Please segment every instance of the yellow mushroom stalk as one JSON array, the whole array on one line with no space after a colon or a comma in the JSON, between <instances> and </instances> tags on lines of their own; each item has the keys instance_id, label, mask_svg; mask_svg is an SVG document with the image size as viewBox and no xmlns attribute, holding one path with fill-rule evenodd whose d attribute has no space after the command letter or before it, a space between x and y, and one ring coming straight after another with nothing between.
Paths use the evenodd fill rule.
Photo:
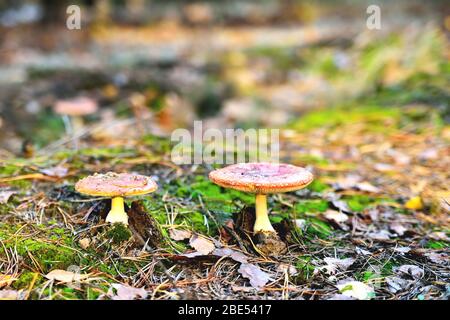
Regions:
<instances>
[{"instance_id":1,"label":"yellow mushroom stalk","mask_svg":"<svg viewBox=\"0 0 450 320\"><path fill-rule=\"evenodd\" d=\"M128 216L126 212L125 213L124 201L123 197L113 197L112 200L111 205L111 209L108 214L106 218L106 222L113 223L123 223L124 225L128 225Z\"/></svg>"},{"instance_id":2,"label":"yellow mushroom stalk","mask_svg":"<svg viewBox=\"0 0 450 320\"><path fill-rule=\"evenodd\" d=\"M263 194L256 194L255 206L256 210L256 218L254 226L254 232L275 232L275 231L269 219L267 209L267 195Z\"/></svg>"}]
</instances>

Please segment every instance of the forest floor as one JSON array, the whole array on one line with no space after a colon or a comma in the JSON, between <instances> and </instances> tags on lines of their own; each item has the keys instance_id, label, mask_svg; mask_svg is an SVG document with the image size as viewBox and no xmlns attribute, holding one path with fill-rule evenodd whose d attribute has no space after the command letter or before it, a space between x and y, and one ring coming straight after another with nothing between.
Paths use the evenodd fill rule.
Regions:
<instances>
[{"instance_id":1,"label":"forest floor","mask_svg":"<svg viewBox=\"0 0 450 320\"><path fill-rule=\"evenodd\" d=\"M363 35L355 40L324 41L319 33L309 34L306 46L252 45L248 39L239 50L220 49L209 56L182 56L189 61L169 60L132 67L126 62L117 69L72 69L27 67L27 77L20 85L2 86L2 140L0 171L0 299L386 299L448 299L450 295L449 222L450 143L447 38L436 29L429 28L386 35L369 41ZM188 125L194 118L203 119L206 127L227 126L280 128L281 161L305 167L313 172L316 180L304 190L269 197L270 219L289 249L282 257L266 256L254 247L252 235L241 231L238 216L255 203L251 195L219 187L208 180L208 173L219 165L176 165L171 162L172 142L168 133L175 128ZM104 219L109 210L109 199L88 198L75 192L74 183L92 173L109 171L138 173L151 176L160 188L153 194L125 199L131 221L129 229L105 224ZM73 146L73 139L65 135L63 121L49 108L54 101L80 92L95 96L100 102L102 114L89 117L77 151ZM113 46L102 34L101 29L93 37L99 46ZM221 34L235 47L233 30ZM184 36L183 30L174 27L169 37Z\"/></svg>"}]
</instances>

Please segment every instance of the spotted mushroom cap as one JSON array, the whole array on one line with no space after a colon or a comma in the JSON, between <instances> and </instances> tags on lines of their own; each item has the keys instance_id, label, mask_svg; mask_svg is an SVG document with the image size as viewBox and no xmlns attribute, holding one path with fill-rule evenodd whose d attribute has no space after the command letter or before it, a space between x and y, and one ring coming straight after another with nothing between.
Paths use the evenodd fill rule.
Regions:
<instances>
[{"instance_id":1,"label":"spotted mushroom cap","mask_svg":"<svg viewBox=\"0 0 450 320\"><path fill-rule=\"evenodd\" d=\"M141 175L125 173L119 173L109 172L105 174L95 174L82 179L76 183L75 188L77 192L88 195L95 196L108 196L108 197L141 195L153 192L157 189L156 183L149 177Z\"/></svg>"},{"instance_id":2,"label":"spotted mushroom cap","mask_svg":"<svg viewBox=\"0 0 450 320\"><path fill-rule=\"evenodd\" d=\"M288 164L266 163L243 163L228 166L224 168L212 171L209 175L210 180L219 185L226 188L230 188L246 192L261 194L288 192L304 188L313 180L313 176L310 172L303 168Z\"/></svg>"},{"instance_id":3,"label":"spotted mushroom cap","mask_svg":"<svg viewBox=\"0 0 450 320\"><path fill-rule=\"evenodd\" d=\"M98 108L97 102L91 98L85 97L79 97L65 100L58 100L54 107L54 111L59 114L73 116L81 116L91 114L96 112Z\"/></svg>"}]
</instances>

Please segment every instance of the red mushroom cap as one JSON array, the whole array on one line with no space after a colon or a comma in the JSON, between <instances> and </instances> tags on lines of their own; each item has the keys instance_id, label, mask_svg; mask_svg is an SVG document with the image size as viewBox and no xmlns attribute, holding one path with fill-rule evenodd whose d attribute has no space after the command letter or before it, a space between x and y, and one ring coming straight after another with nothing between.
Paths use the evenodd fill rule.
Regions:
<instances>
[{"instance_id":1,"label":"red mushroom cap","mask_svg":"<svg viewBox=\"0 0 450 320\"><path fill-rule=\"evenodd\" d=\"M228 166L224 168L212 171L209 175L210 180L219 185L226 188L230 188L246 192L262 194L288 192L304 188L313 180L313 174L303 168L287 164L265 163L243 163Z\"/></svg>"},{"instance_id":2,"label":"red mushroom cap","mask_svg":"<svg viewBox=\"0 0 450 320\"><path fill-rule=\"evenodd\" d=\"M78 192L89 195L96 196L106 196L111 197L141 195L153 192L158 188L156 184L150 177L134 174L109 172L105 174L95 174L82 179L76 183L75 188Z\"/></svg>"},{"instance_id":3,"label":"red mushroom cap","mask_svg":"<svg viewBox=\"0 0 450 320\"><path fill-rule=\"evenodd\" d=\"M63 100L58 100L54 107L54 111L59 114L73 116L79 116L91 114L96 112L98 108L97 102L91 98L85 97L78 97L73 99Z\"/></svg>"}]
</instances>

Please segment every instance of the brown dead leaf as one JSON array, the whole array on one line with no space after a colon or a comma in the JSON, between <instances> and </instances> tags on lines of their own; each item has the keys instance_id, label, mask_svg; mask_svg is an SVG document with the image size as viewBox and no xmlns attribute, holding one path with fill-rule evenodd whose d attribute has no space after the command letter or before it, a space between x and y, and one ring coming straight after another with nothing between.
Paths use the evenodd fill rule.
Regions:
<instances>
[{"instance_id":1,"label":"brown dead leaf","mask_svg":"<svg viewBox=\"0 0 450 320\"><path fill-rule=\"evenodd\" d=\"M189 239L192 235L191 231L187 230L177 229L171 228L173 229L169 229L169 234L170 238L176 241L181 241L187 239Z\"/></svg>"},{"instance_id":2,"label":"brown dead leaf","mask_svg":"<svg viewBox=\"0 0 450 320\"><path fill-rule=\"evenodd\" d=\"M424 254L429 260L437 264L443 265L449 263L449 256L444 253L428 252Z\"/></svg>"},{"instance_id":3,"label":"brown dead leaf","mask_svg":"<svg viewBox=\"0 0 450 320\"><path fill-rule=\"evenodd\" d=\"M354 189L366 192L373 193L379 193L381 190L368 182L364 181L360 181L363 179L359 176L357 175L348 175L347 177L339 179L335 185L335 188L339 190L347 190Z\"/></svg>"},{"instance_id":4,"label":"brown dead leaf","mask_svg":"<svg viewBox=\"0 0 450 320\"><path fill-rule=\"evenodd\" d=\"M403 236L406 231L408 231L408 229L401 224L397 222L393 222L389 227L389 229L399 236Z\"/></svg>"},{"instance_id":5,"label":"brown dead leaf","mask_svg":"<svg viewBox=\"0 0 450 320\"><path fill-rule=\"evenodd\" d=\"M213 254L217 256L224 257L224 256L229 257L235 261L238 262L243 263L247 263L248 261L248 257L244 254L240 252L233 250L229 248L218 248L220 249L215 249L213 252Z\"/></svg>"},{"instance_id":6,"label":"brown dead leaf","mask_svg":"<svg viewBox=\"0 0 450 320\"><path fill-rule=\"evenodd\" d=\"M83 249L87 249L90 245L91 242L89 238L83 238L79 240L79 244Z\"/></svg>"},{"instance_id":7,"label":"brown dead leaf","mask_svg":"<svg viewBox=\"0 0 450 320\"><path fill-rule=\"evenodd\" d=\"M215 246L213 242L203 237L194 234L191 238L189 243L191 247L195 249L198 252L204 255L206 255L212 252L215 248Z\"/></svg>"},{"instance_id":8,"label":"brown dead leaf","mask_svg":"<svg viewBox=\"0 0 450 320\"><path fill-rule=\"evenodd\" d=\"M12 290L0 290L0 300L18 300L22 298L23 298L20 291Z\"/></svg>"},{"instance_id":9,"label":"brown dead leaf","mask_svg":"<svg viewBox=\"0 0 450 320\"><path fill-rule=\"evenodd\" d=\"M348 216L345 214L335 210L329 209L323 213L324 216L327 220L332 221L333 221L338 224L342 223L348 220Z\"/></svg>"},{"instance_id":10,"label":"brown dead leaf","mask_svg":"<svg viewBox=\"0 0 450 320\"><path fill-rule=\"evenodd\" d=\"M336 286L343 295L361 300L369 300L375 297L375 293L374 289L370 286L364 283L358 281L350 280L341 280Z\"/></svg>"},{"instance_id":11,"label":"brown dead leaf","mask_svg":"<svg viewBox=\"0 0 450 320\"><path fill-rule=\"evenodd\" d=\"M251 286L257 289L259 289L265 286L270 279L271 279L269 274L261 270L261 268L253 264L247 263L242 263L238 271L242 276L250 280L250 282Z\"/></svg>"},{"instance_id":12,"label":"brown dead leaf","mask_svg":"<svg viewBox=\"0 0 450 320\"><path fill-rule=\"evenodd\" d=\"M336 200L332 201L333 206L343 212L350 213L352 213L352 211L349 207L346 201L342 200Z\"/></svg>"},{"instance_id":13,"label":"brown dead leaf","mask_svg":"<svg viewBox=\"0 0 450 320\"><path fill-rule=\"evenodd\" d=\"M11 196L16 193L13 191L0 191L0 204L6 204Z\"/></svg>"},{"instance_id":14,"label":"brown dead leaf","mask_svg":"<svg viewBox=\"0 0 450 320\"><path fill-rule=\"evenodd\" d=\"M390 276L385 278L385 280L388 286L389 291L395 294L395 293L406 290L410 285L412 281L404 279L399 277L394 276Z\"/></svg>"},{"instance_id":15,"label":"brown dead leaf","mask_svg":"<svg viewBox=\"0 0 450 320\"><path fill-rule=\"evenodd\" d=\"M55 167L46 168L41 170L40 171L40 172L48 176L60 178L62 178L66 176L68 172L68 169L65 167L61 166L57 166Z\"/></svg>"},{"instance_id":16,"label":"brown dead leaf","mask_svg":"<svg viewBox=\"0 0 450 320\"><path fill-rule=\"evenodd\" d=\"M327 265L321 268L321 269L326 271L329 274L334 274L339 270L344 271L348 269L355 261L355 259L351 258L340 259L331 257L327 257L323 259L326 264Z\"/></svg>"},{"instance_id":17,"label":"brown dead leaf","mask_svg":"<svg viewBox=\"0 0 450 320\"><path fill-rule=\"evenodd\" d=\"M69 271L57 269L53 270L46 275L45 277L50 280L54 280L66 283L75 282L85 280L89 278L89 274L80 274Z\"/></svg>"},{"instance_id":18,"label":"brown dead leaf","mask_svg":"<svg viewBox=\"0 0 450 320\"><path fill-rule=\"evenodd\" d=\"M413 265L403 265L399 267L394 269L394 271L398 274L406 274L411 276L412 278L417 279L421 279L424 275L424 270L421 268L417 266Z\"/></svg>"},{"instance_id":19,"label":"brown dead leaf","mask_svg":"<svg viewBox=\"0 0 450 320\"><path fill-rule=\"evenodd\" d=\"M114 294L111 289L108 293L108 296L113 300L127 300L144 299L148 296L148 292L143 288L135 288L130 286L119 284L112 284L112 287L115 289L116 293Z\"/></svg>"}]
</instances>

